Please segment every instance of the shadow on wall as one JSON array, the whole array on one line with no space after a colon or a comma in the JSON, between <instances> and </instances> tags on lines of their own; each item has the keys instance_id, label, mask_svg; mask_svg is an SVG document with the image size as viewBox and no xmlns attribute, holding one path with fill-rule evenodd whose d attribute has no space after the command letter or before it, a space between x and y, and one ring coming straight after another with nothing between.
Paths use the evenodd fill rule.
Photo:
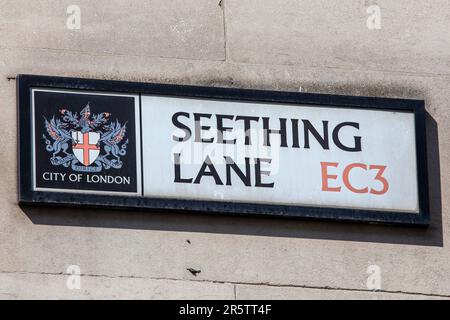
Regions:
<instances>
[{"instance_id":1,"label":"shadow on wall","mask_svg":"<svg viewBox=\"0 0 450 320\"><path fill-rule=\"evenodd\" d=\"M253 217L236 217L186 213L161 213L130 211L115 211L99 209L37 207L21 206L24 212L34 224L105 228L137 229L148 230L194 232L281 237L369 242L434 246L443 246L442 217L440 178L438 130L437 124L431 116L427 114L428 171L429 171L431 222L429 228L378 225L357 223L305 221L289 219Z\"/></svg>"}]
</instances>

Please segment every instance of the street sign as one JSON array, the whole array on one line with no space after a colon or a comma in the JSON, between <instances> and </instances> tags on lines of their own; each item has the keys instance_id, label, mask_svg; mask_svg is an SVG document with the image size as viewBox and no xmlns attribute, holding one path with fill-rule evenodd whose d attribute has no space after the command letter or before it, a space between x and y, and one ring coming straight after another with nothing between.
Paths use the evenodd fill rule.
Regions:
<instances>
[{"instance_id":1,"label":"street sign","mask_svg":"<svg viewBox=\"0 0 450 320\"><path fill-rule=\"evenodd\" d=\"M79 205L178 211L184 210L211 213L256 215L428 225L429 216L425 135L425 113L423 101L413 100L341 96L122 82L22 75L18 77L20 131L20 202L26 204Z\"/></svg>"}]
</instances>

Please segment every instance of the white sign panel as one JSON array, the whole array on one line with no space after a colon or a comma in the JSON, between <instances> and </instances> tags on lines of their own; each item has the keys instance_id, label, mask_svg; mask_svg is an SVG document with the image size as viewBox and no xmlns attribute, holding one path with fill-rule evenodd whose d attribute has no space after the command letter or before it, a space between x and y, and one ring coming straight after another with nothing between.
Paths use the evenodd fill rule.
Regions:
<instances>
[{"instance_id":1,"label":"white sign panel","mask_svg":"<svg viewBox=\"0 0 450 320\"><path fill-rule=\"evenodd\" d=\"M143 197L153 197L287 205L347 208L411 212L419 212L414 113L408 112L354 109L333 107L270 104L152 96L143 95L142 99Z\"/></svg>"}]
</instances>

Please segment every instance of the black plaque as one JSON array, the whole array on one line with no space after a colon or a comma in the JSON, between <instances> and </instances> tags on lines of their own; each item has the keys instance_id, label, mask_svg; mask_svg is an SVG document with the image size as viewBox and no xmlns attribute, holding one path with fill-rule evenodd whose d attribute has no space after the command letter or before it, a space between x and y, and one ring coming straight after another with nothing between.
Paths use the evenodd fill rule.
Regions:
<instances>
[{"instance_id":1,"label":"black plaque","mask_svg":"<svg viewBox=\"0 0 450 320\"><path fill-rule=\"evenodd\" d=\"M101 94L88 94L71 91L67 92L39 89L33 89L34 149L34 190L56 189L78 191L137 193L139 189L137 155L136 122L136 97L128 96Z\"/></svg>"}]
</instances>

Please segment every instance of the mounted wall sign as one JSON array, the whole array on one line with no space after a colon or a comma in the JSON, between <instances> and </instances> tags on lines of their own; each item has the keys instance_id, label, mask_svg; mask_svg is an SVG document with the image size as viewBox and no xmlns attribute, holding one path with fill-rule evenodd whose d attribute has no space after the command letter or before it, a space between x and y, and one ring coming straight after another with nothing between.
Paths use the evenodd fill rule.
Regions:
<instances>
[{"instance_id":1,"label":"mounted wall sign","mask_svg":"<svg viewBox=\"0 0 450 320\"><path fill-rule=\"evenodd\" d=\"M427 225L429 221L424 101L214 88L20 75L17 80L20 127L20 202L26 204L81 205L180 211L188 210L197 212L277 216Z\"/></svg>"}]
</instances>

